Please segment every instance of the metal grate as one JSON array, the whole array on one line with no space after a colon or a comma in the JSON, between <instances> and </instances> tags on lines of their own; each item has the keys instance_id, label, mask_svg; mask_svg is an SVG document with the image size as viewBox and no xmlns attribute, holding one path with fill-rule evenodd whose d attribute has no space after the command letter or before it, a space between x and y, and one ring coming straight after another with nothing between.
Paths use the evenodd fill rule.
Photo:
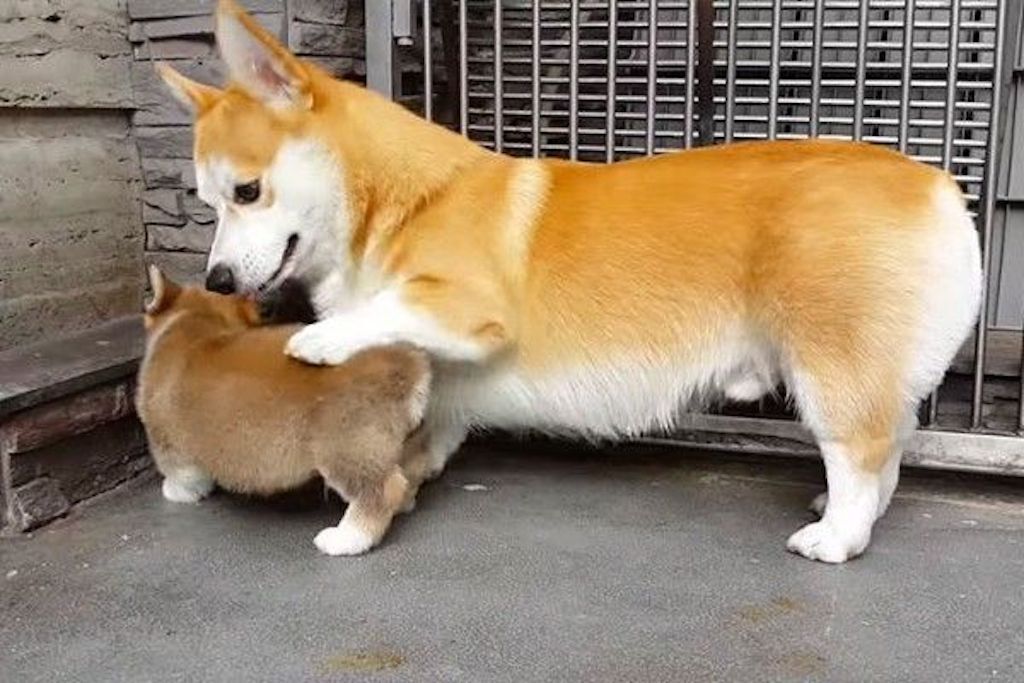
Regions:
<instances>
[{"instance_id":1,"label":"metal grate","mask_svg":"<svg viewBox=\"0 0 1024 683\"><path fill-rule=\"evenodd\" d=\"M715 141L819 136L862 140L898 148L921 160L952 170L973 200L980 200L994 97L1000 0L738 0L712 2L714 17L714 135ZM695 95L698 2L660 0L587 2L463 0L459 30L464 38L462 131L481 144L513 154L551 155L599 162L691 146L704 108Z\"/></svg>"},{"instance_id":2,"label":"metal grate","mask_svg":"<svg viewBox=\"0 0 1024 683\"><path fill-rule=\"evenodd\" d=\"M602 162L733 140L822 137L862 140L896 148L922 161L948 170L960 181L977 215L986 268L995 288L1007 289L1006 263L1017 264L1015 287L1024 287L1021 259L1005 251L1021 239L1010 234L1007 219L995 233L998 124L1004 80L1004 37L1008 20L1019 26L1023 3L1016 0L423 0L406 3L419 8L420 26L432 26L432 40L424 41L422 29L404 53L408 87L400 93L427 115L458 129L481 145L516 156L554 156ZM989 339L990 325L979 323L972 346L959 356L949 379L924 413L924 424L940 429L1024 433L1024 404L1020 399L1022 334ZM989 297L980 320L990 321Z\"/></svg>"},{"instance_id":3,"label":"metal grate","mask_svg":"<svg viewBox=\"0 0 1024 683\"><path fill-rule=\"evenodd\" d=\"M461 75L468 97L461 118L464 133L484 145L514 154L549 155L592 161L607 161L691 146L697 121L693 107L696 34L695 6L685 2L649 2L610 1L606 2L465 2L466 69Z\"/></svg>"}]
</instances>

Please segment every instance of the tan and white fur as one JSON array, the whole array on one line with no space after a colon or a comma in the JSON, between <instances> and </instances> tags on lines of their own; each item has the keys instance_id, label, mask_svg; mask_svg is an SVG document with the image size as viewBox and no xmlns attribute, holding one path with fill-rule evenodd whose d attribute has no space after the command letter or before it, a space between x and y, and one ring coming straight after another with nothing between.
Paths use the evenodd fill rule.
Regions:
<instances>
[{"instance_id":1,"label":"tan and white fur","mask_svg":"<svg viewBox=\"0 0 1024 683\"><path fill-rule=\"evenodd\" d=\"M221 2L216 36L233 81L226 90L200 85L163 66L162 76L196 115L195 160L200 196L217 209L220 220L209 266L232 272L234 286L245 292L273 289L281 277L299 277L311 287L321 320L293 336L287 353L313 364L336 364L369 346L402 341L424 348L440 363L428 417L433 465L438 471L471 428L502 427L616 439L672 427L681 410L715 396L754 401L782 382L822 449L830 495L817 501L823 517L792 535L787 547L811 559L840 563L862 552L896 485L902 442L914 424L915 406L937 384L977 316L981 281L978 242L962 196L950 176L880 147L823 140L726 145L607 165L516 159L487 151L354 84L337 80L293 56L231 1ZM259 181L259 199L252 201L252 181Z\"/></svg>"},{"instance_id":2,"label":"tan and white fur","mask_svg":"<svg viewBox=\"0 0 1024 683\"><path fill-rule=\"evenodd\" d=\"M255 301L212 293L193 287L183 289L151 267L150 276L154 296L146 311L147 344L135 400L158 469L164 477L162 494L173 502L197 502L211 492L215 483L235 492L269 494L296 488L318 475L349 504L340 524L322 530L313 541L326 555L359 555L380 542L397 512L410 509L429 465L419 427L425 410L430 380L429 361L423 353L409 347L371 349L334 368L315 368L286 357L283 347L298 326L262 325Z\"/></svg>"}]
</instances>

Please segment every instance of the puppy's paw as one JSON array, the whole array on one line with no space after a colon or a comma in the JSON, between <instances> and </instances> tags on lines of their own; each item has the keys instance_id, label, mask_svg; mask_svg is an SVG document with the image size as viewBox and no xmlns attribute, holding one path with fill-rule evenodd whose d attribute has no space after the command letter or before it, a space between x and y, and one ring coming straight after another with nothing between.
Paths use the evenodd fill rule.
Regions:
<instances>
[{"instance_id":1,"label":"puppy's paw","mask_svg":"<svg viewBox=\"0 0 1024 683\"><path fill-rule=\"evenodd\" d=\"M787 549L809 559L829 563L842 563L860 554L867 545L867 541L860 542L847 538L836 530L830 523L823 520L805 526L790 537L787 542Z\"/></svg>"},{"instance_id":2,"label":"puppy's paw","mask_svg":"<svg viewBox=\"0 0 1024 683\"><path fill-rule=\"evenodd\" d=\"M309 325L294 334L289 340L285 349L286 355L311 365L340 365L361 349L360 345L345 336L344 332L339 331L336 326L323 322Z\"/></svg>"},{"instance_id":3,"label":"puppy's paw","mask_svg":"<svg viewBox=\"0 0 1024 683\"><path fill-rule=\"evenodd\" d=\"M319 532L314 539L314 544L322 553L332 556L349 556L363 554L375 545L375 541L369 534L353 525L343 523L337 526L328 527Z\"/></svg>"},{"instance_id":4,"label":"puppy's paw","mask_svg":"<svg viewBox=\"0 0 1024 683\"><path fill-rule=\"evenodd\" d=\"M213 479L192 477L180 479L172 478L165 478L162 485L162 492L165 499L173 502L195 504L210 494L214 486Z\"/></svg>"}]
</instances>

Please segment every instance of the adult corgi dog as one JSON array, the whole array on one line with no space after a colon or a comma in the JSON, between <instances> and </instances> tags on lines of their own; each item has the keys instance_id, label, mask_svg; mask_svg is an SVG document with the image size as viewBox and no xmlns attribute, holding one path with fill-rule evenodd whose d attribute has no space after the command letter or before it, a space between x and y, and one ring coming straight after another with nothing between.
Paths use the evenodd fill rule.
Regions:
<instances>
[{"instance_id":1,"label":"adult corgi dog","mask_svg":"<svg viewBox=\"0 0 1024 683\"><path fill-rule=\"evenodd\" d=\"M419 428L425 409L431 373L426 354L411 348L371 349L334 368L315 368L286 357L283 347L299 326L263 325L254 300L211 293L195 287L183 288L166 278L154 267L149 272L154 297L146 309L147 344L136 393L137 411L145 427L156 466L163 476L163 496L175 502L197 502L212 490L215 483L237 492L267 494L298 487L318 475L349 503L341 523L320 531L313 543L328 555L353 555L367 551L381 540L397 512L411 508L429 464Z\"/></svg>"},{"instance_id":2,"label":"adult corgi dog","mask_svg":"<svg viewBox=\"0 0 1024 683\"><path fill-rule=\"evenodd\" d=\"M902 441L914 423L915 406L937 385L976 318L981 287L979 244L960 190L948 175L896 153L864 144L812 140L718 146L605 165L511 158L492 153L355 84L337 80L294 56L229 0L218 8L216 36L232 82L225 90L198 84L163 66L160 72L179 98L195 111L195 165L199 196L218 211L219 222L207 272L209 289L250 293L273 290L283 278L297 278L310 286L319 319L289 340L287 353L312 364L337 364L369 346L405 341L427 350L439 369L427 416L433 467L438 470L472 427L527 429L613 439L669 428L692 401L719 395L752 401L782 382L821 446L829 489L820 520L796 532L787 543L791 550L818 561L841 562L862 553L896 486Z\"/></svg>"}]
</instances>

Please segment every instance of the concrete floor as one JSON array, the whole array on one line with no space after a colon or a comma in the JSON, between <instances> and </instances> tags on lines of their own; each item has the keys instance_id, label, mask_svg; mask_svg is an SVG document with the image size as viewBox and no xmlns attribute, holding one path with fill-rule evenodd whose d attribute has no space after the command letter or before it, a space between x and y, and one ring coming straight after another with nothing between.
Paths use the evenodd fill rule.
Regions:
<instances>
[{"instance_id":1,"label":"concrete floor","mask_svg":"<svg viewBox=\"0 0 1024 683\"><path fill-rule=\"evenodd\" d=\"M0 637L0 677L5 681L500 681L607 682L698 681L1024 681L1024 482L910 474L865 557L841 567L815 564L784 552L784 538L811 517L803 509L822 484L817 463L700 455L678 450L632 448L598 453L556 445L498 445L475 448L422 493L419 510L400 521L383 547L359 559L318 556L310 539L324 525L336 521L339 503L295 498L270 502L218 495L196 507L165 503L153 478L104 497L30 538L0 541Z\"/></svg>"}]
</instances>

